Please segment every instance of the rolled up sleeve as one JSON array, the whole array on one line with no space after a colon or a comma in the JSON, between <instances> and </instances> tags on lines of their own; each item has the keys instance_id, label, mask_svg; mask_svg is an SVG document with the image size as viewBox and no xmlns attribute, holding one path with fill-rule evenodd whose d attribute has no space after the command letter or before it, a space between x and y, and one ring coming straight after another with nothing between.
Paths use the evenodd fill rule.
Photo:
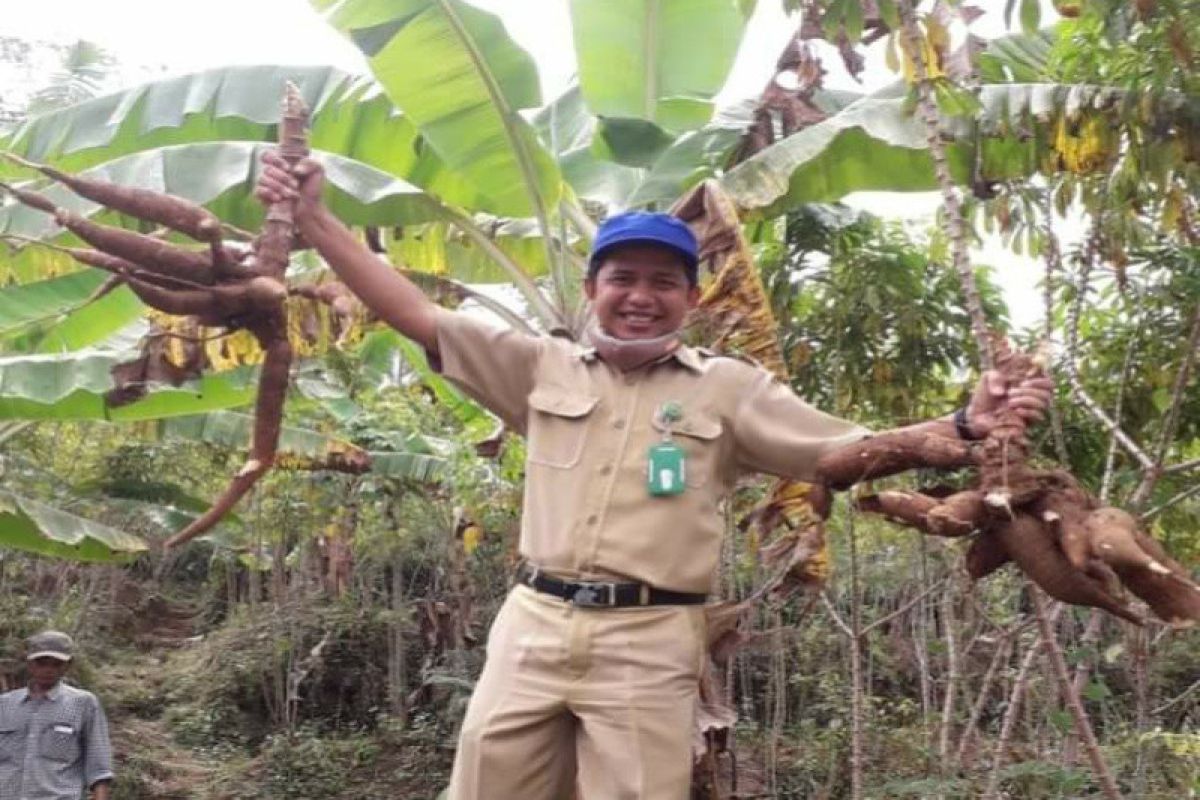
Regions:
<instances>
[{"instance_id":1,"label":"rolled up sleeve","mask_svg":"<svg viewBox=\"0 0 1200 800\"><path fill-rule=\"evenodd\" d=\"M90 788L99 782L113 779L111 744L106 716L98 701L93 699L85 728L85 756L84 769L85 785Z\"/></svg>"},{"instance_id":2,"label":"rolled up sleeve","mask_svg":"<svg viewBox=\"0 0 1200 800\"><path fill-rule=\"evenodd\" d=\"M827 452L869 437L872 432L856 424L822 412L803 401L787 386L776 380L767 372L759 370L738 405L734 421L735 452L739 468L747 472L758 472L810 482L816 478L815 470L818 459Z\"/></svg>"},{"instance_id":3,"label":"rolled up sleeve","mask_svg":"<svg viewBox=\"0 0 1200 800\"><path fill-rule=\"evenodd\" d=\"M496 414L507 424L519 433L525 433L528 411L527 399L532 391L536 367L543 345L542 340L511 328L503 328L464 313L439 308L436 313L436 325L438 354L429 361L438 371Z\"/></svg>"}]
</instances>

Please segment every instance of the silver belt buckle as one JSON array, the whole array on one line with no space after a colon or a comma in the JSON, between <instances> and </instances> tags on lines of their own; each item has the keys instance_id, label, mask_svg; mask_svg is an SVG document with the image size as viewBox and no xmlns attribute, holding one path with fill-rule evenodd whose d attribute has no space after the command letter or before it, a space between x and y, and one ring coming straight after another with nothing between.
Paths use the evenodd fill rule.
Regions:
<instances>
[{"instance_id":1,"label":"silver belt buckle","mask_svg":"<svg viewBox=\"0 0 1200 800\"><path fill-rule=\"evenodd\" d=\"M581 607L609 607L616 604L615 583L581 583L570 598L571 604ZM605 600L603 590L607 590L607 599Z\"/></svg>"}]
</instances>

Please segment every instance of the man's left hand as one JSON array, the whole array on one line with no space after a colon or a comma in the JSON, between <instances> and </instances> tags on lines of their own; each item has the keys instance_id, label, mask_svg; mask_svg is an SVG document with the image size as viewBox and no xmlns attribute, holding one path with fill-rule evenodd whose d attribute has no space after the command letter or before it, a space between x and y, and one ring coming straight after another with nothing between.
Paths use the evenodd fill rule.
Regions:
<instances>
[{"instance_id":1,"label":"man's left hand","mask_svg":"<svg viewBox=\"0 0 1200 800\"><path fill-rule=\"evenodd\" d=\"M1027 426L1043 419L1053 397L1053 380L1041 373L1024 379L1018 384L1010 386L1001 372L993 370L983 374L967 407L967 420L973 434L982 438L999 425L1005 413L1012 410Z\"/></svg>"}]
</instances>

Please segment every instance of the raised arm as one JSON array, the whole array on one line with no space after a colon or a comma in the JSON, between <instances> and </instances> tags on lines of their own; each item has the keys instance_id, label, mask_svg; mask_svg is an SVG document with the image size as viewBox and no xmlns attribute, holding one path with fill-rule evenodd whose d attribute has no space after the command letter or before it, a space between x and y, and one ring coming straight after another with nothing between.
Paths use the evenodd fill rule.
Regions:
<instances>
[{"instance_id":1,"label":"raised arm","mask_svg":"<svg viewBox=\"0 0 1200 800\"><path fill-rule=\"evenodd\" d=\"M304 158L290 171L280 155L272 150L263 154L263 167L254 194L266 205L287 198L294 198L296 202L294 218L299 232L320 254L355 295L379 317L405 336L420 344L430 353L437 354L437 335L434 305L417 286L390 267L355 237L347 227L330 212L321 199L324 175L323 167L313 158Z\"/></svg>"}]
</instances>

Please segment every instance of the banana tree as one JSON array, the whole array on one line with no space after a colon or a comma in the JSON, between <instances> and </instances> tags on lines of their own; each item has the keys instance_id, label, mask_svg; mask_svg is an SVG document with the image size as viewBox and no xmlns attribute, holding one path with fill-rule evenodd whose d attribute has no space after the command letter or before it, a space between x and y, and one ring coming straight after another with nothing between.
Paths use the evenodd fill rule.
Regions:
<instances>
[{"instance_id":1,"label":"banana tree","mask_svg":"<svg viewBox=\"0 0 1200 800\"><path fill-rule=\"evenodd\" d=\"M249 196L263 142L273 139L278 91L284 80L294 80L313 112L310 142L328 167L330 205L347 223L374 230L381 250L449 282L499 281L516 289L517 302L476 295L508 320L528 319L531 328L577 335L584 324L578 297L582 260L596 215L609 208L666 204L703 178L717 177L743 215L774 216L806 202L834 200L860 189L924 190L935 184L921 124L909 116L904 85L861 98L813 92L826 117L728 168L751 117L714 113L713 101L732 64L752 4L723 0L573 0L571 7L580 84L547 104L540 95L536 67L495 16L459 0L314 0L313 6L363 51L371 74L353 76L331 68L237 67L152 83L32 119L0 145L31 161L175 194L207 206L232 230L254 228L262 213ZM7 352L0 366L0 412L4 419L147 419L231 409L249 403L255 359L208 359L202 377L181 387L158 385L137 401L118 406L106 399L111 368L129 357L146 309L125 287L94 298L101 280L61 251L32 243L70 243L46 217L12 204L0 209L0 233L13 249L0 263L0 338ZM1021 178L1039 169L1053 144L1043 132L1058 112L1111 105L1114 95L1103 88L1037 82L1038 37L1000 41L987 53L994 66L983 73L979 112L969 120L946 116L952 174L963 184ZM122 223L96 206L50 189L55 202L79 214ZM20 182L34 175L18 164L3 164L0 178ZM702 60L679 43L708 42ZM1181 117L1187 106L1167 98L1163 108ZM321 268L298 259L294 270Z\"/></svg>"}]
</instances>

